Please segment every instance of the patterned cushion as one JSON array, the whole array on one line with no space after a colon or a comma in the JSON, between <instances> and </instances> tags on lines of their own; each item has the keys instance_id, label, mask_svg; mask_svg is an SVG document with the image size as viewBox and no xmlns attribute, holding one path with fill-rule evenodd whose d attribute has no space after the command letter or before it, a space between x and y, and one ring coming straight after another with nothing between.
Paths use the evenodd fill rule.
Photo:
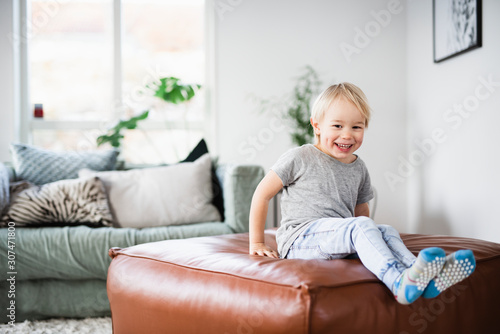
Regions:
<instances>
[{"instance_id":1,"label":"patterned cushion","mask_svg":"<svg viewBox=\"0 0 500 334\"><path fill-rule=\"evenodd\" d=\"M78 152L74 151L56 152L28 145L20 144L11 144L10 148L17 179L25 180L37 185L40 185L64 179L73 179L78 177L78 171L83 168L87 168L100 171L109 170L114 170L118 153L118 150L98 151L88 151Z\"/></svg>"},{"instance_id":2,"label":"patterned cushion","mask_svg":"<svg viewBox=\"0 0 500 334\"><path fill-rule=\"evenodd\" d=\"M91 226L112 226L112 217L103 183L96 177L84 178L86 179L63 180L39 186L33 185L27 182L19 182L11 185L11 195L12 201L6 214L2 217L0 225L6 226L8 222L13 221L18 226L47 226L78 225L83 224Z\"/></svg>"},{"instance_id":3,"label":"patterned cushion","mask_svg":"<svg viewBox=\"0 0 500 334\"><path fill-rule=\"evenodd\" d=\"M8 205L10 200L9 191L9 177L8 172L5 166L1 162L0 165L0 217Z\"/></svg>"}]
</instances>

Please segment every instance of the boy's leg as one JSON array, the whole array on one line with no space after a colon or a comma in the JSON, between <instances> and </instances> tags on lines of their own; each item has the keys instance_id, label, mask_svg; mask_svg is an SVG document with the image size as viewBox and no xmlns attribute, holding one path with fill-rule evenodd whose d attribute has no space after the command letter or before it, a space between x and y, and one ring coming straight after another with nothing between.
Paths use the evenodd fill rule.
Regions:
<instances>
[{"instance_id":1,"label":"boy's leg","mask_svg":"<svg viewBox=\"0 0 500 334\"><path fill-rule=\"evenodd\" d=\"M417 258L413 253L409 251L403 242L398 231L390 225L376 225L382 234L382 236L387 245L398 261L404 265L404 269L411 267Z\"/></svg>"},{"instance_id":2,"label":"boy's leg","mask_svg":"<svg viewBox=\"0 0 500 334\"><path fill-rule=\"evenodd\" d=\"M391 251L384 240L380 231L371 219L367 217L343 218L333 218L321 219L310 224L302 234L295 240L286 257L287 258L314 259L336 259L343 258L351 254L357 253L360 259L364 265L391 289L394 283L406 267L400 263Z\"/></svg>"},{"instance_id":3,"label":"boy's leg","mask_svg":"<svg viewBox=\"0 0 500 334\"><path fill-rule=\"evenodd\" d=\"M474 256L472 250L459 250L447 256L442 270L429 284L425 290L423 296L425 298L433 298L440 294L444 290L468 277L475 269L476 265Z\"/></svg>"},{"instance_id":4,"label":"boy's leg","mask_svg":"<svg viewBox=\"0 0 500 334\"><path fill-rule=\"evenodd\" d=\"M373 221L367 217L358 217L343 219L323 219L313 223L296 239L286 258L302 258L306 259L317 258L329 259L342 258L350 254L357 252L360 259L364 265L393 291L399 303L411 303L419 297L427 284L441 269L445 255L441 249L424 250L412 268L406 269L396 258L385 242L380 231ZM438 254L434 257L436 250Z\"/></svg>"},{"instance_id":5,"label":"boy's leg","mask_svg":"<svg viewBox=\"0 0 500 334\"><path fill-rule=\"evenodd\" d=\"M395 282L392 290L398 302L402 304L410 304L420 297L429 283L441 270L445 261L445 252L440 248L432 247L421 250L416 260L411 267L405 270L399 278Z\"/></svg>"},{"instance_id":6,"label":"boy's leg","mask_svg":"<svg viewBox=\"0 0 500 334\"><path fill-rule=\"evenodd\" d=\"M447 256L442 269L435 278L430 281L422 295L425 298L433 298L437 296L446 289L470 276L475 269L475 259L472 250L460 250ZM381 233L389 248L400 262L408 268L415 262L416 258L406 247L402 241L398 232L392 227L388 225L377 225Z\"/></svg>"},{"instance_id":7,"label":"boy's leg","mask_svg":"<svg viewBox=\"0 0 500 334\"><path fill-rule=\"evenodd\" d=\"M372 220L366 217L357 217L355 221L349 226L348 231L359 257L363 264L388 286L394 294L398 302L402 304L409 304L413 302L423 294L424 290L428 284L441 270L445 261L445 252L440 248L435 247L422 250L414 261L414 257L401 240L398 233L393 228L385 227L380 228L376 226ZM403 270L395 280L393 276L395 269L401 270L402 265L400 257L410 266ZM384 264L376 263L379 261L386 261L386 270L384 274ZM384 230L385 239L380 229ZM391 256L386 256L388 250Z\"/></svg>"},{"instance_id":8,"label":"boy's leg","mask_svg":"<svg viewBox=\"0 0 500 334\"><path fill-rule=\"evenodd\" d=\"M341 218L326 218L310 223L309 225L293 243L285 258L290 259L325 259L327 260L343 258L351 254L355 254L357 252L351 247L344 245L342 236L338 232L340 227L346 224L345 219ZM333 245L336 245L335 249L331 249Z\"/></svg>"}]
</instances>

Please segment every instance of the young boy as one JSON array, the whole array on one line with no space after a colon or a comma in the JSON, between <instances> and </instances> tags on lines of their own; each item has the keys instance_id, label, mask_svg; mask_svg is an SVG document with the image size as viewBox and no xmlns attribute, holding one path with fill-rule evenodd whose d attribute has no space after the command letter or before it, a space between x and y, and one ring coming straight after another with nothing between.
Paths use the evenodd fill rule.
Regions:
<instances>
[{"instance_id":1,"label":"young boy","mask_svg":"<svg viewBox=\"0 0 500 334\"><path fill-rule=\"evenodd\" d=\"M369 175L364 163L354 152L360 148L363 142L364 132L370 120L370 109L364 93L355 85L348 83L342 83L328 87L317 99L312 110L311 121L316 141L315 145L307 144L290 150L283 154L261 182L254 193L250 214L250 254L276 258L299 259L338 259L357 253L362 263L392 291L397 301L403 304L410 304L423 295L428 298L435 297L445 289L469 276L475 268L475 260L471 250L461 250L447 256L441 248L434 247L423 249L416 258L405 246L396 230L389 225L376 225L369 217L368 201L373 198ZM264 243L264 231L269 201L282 189L282 221L277 233L278 253Z\"/></svg>"}]
</instances>

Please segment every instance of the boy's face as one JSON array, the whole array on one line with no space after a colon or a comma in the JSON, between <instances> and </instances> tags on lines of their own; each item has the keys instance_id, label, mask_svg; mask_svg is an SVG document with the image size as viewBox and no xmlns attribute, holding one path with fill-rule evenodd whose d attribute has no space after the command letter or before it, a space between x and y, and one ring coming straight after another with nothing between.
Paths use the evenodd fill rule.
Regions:
<instances>
[{"instance_id":1,"label":"boy's face","mask_svg":"<svg viewBox=\"0 0 500 334\"><path fill-rule=\"evenodd\" d=\"M319 140L316 147L325 153L344 163L352 163L356 158L353 154L361 145L363 141L365 125L365 118L353 103L343 98L337 98L325 112L323 119L319 122L311 118L311 123L314 129L315 133L319 135Z\"/></svg>"}]
</instances>

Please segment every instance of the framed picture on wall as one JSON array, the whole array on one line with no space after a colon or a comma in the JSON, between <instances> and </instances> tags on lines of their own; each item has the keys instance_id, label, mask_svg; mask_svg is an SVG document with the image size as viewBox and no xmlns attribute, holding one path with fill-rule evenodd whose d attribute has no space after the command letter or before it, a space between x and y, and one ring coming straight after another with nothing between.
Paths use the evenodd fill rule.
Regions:
<instances>
[{"instance_id":1,"label":"framed picture on wall","mask_svg":"<svg viewBox=\"0 0 500 334\"><path fill-rule=\"evenodd\" d=\"M482 46L482 5L481 0L433 0L433 18L434 62L437 63Z\"/></svg>"}]
</instances>

